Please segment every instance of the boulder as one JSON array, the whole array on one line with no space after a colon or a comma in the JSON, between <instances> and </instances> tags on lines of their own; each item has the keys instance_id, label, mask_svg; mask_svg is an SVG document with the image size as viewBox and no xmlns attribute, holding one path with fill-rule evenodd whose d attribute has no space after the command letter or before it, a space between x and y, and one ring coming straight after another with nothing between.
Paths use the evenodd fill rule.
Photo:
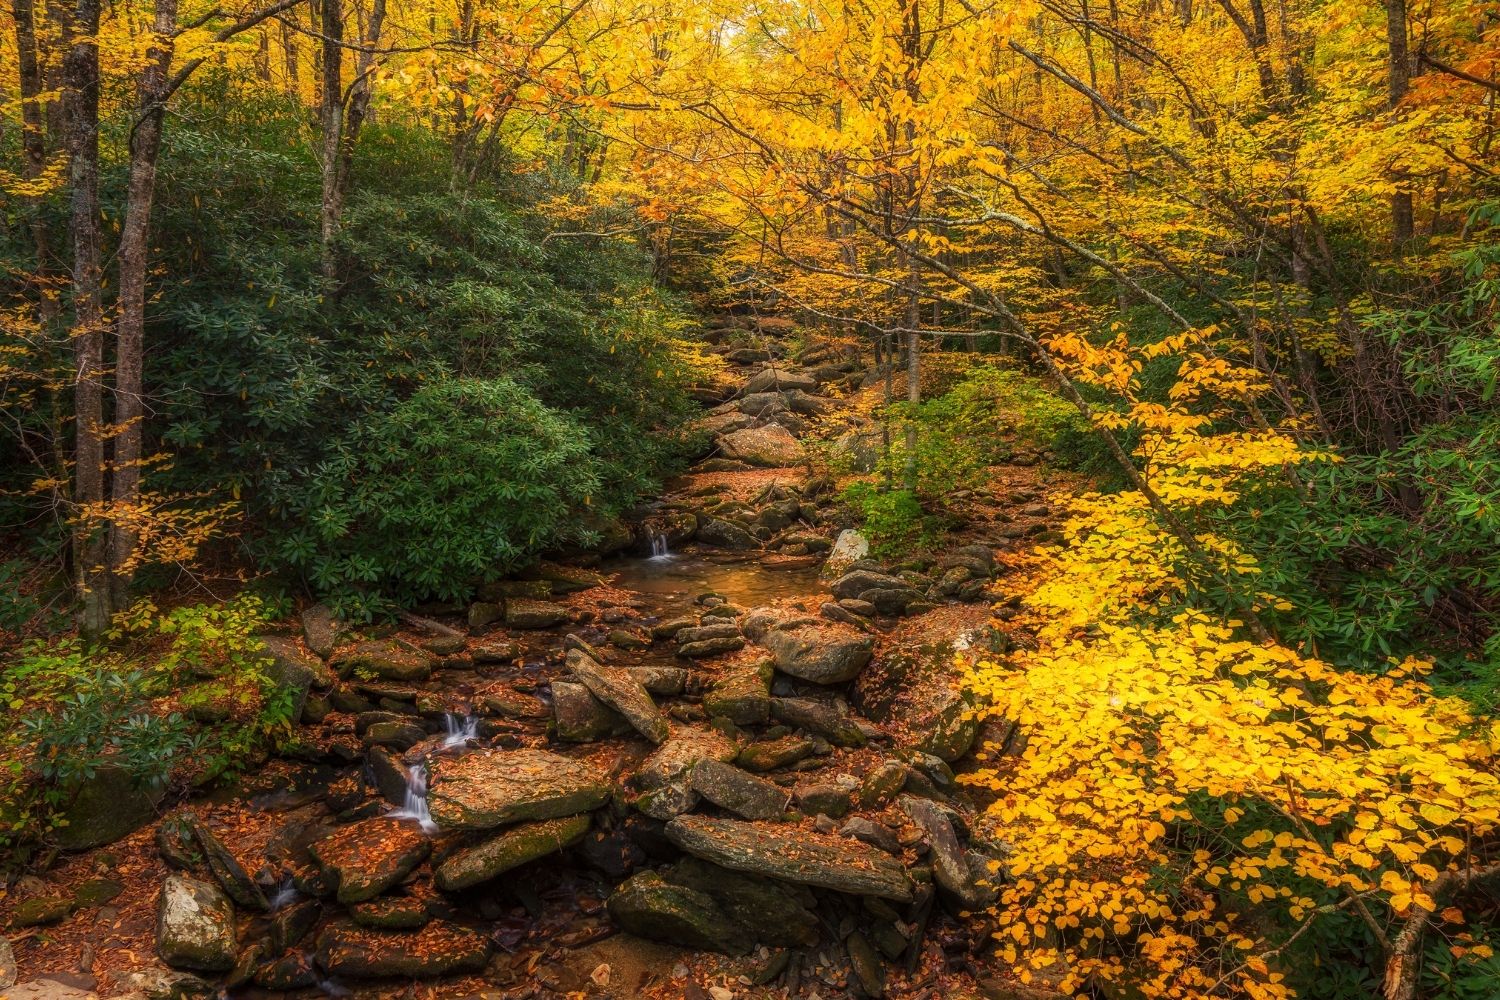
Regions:
<instances>
[{"instance_id":1,"label":"boulder","mask_svg":"<svg viewBox=\"0 0 1500 1000\"><path fill-rule=\"evenodd\" d=\"M363 927L390 930L409 930L421 928L431 921L432 916L425 902L419 898L387 896L355 904L348 909L355 923Z\"/></svg>"},{"instance_id":2,"label":"boulder","mask_svg":"<svg viewBox=\"0 0 1500 1000\"><path fill-rule=\"evenodd\" d=\"M838 746L851 747L863 746L867 740L864 731L841 699L825 698L778 698L771 701L771 714L779 721L821 737Z\"/></svg>"},{"instance_id":3,"label":"boulder","mask_svg":"<svg viewBox=\"0 0 1500 1000\"><path fill-rule=\"evenodd\" d=\"M800 464L805 458L804 450L800 442L788 431L778 425L772 424L761 427L742 429L720 437L718 443L721 451L726 457L762 467L782 467Z\"/></svg>"},{"instance_id":4,"label":"boulder","mask_svg":"<svg viewBox=\"0 0 1500 1000\"><path fill-rule=\"evenodd\" d=\"M222 842L197 819L189 814L186 821L190 830L200 846L210 872L234 902L245 908L262 911L270 910L270 905L261 888Z\"/></svg>"},{"instance_id":5,"label":"boulder","mask_svg":"<svg viewBox=\"0 0 1500 1000\"><path fill-rule=\"evenodd\" d=\"M551 685L556 737L567 742L589 742L630 730L630 724L616 712L597 698L581 683L554 681Z\"/></svg>"},{"instance_id":6,"label":"boulder","mask_svg":"<svg viewBox=\"0 0 1500 1000\"><path fill-rule=\"evenodd\" d=\"M670 734L670 727L641 681L632 671L622 668L606 666L578 649L571 649L567 654L566 662L575 677L581 682L601 701L608 705L629 721L633 727L653 743L661 744Z\"/></svg>"},{"instance_id":7,"label":"boulder","mask_svg":"<svg viewBox=\"0 0 1500 1000\"><path fill-rule=\"evenodd\" d=\"M292 696L292 718L299 718L312 688L327 689L335 683L336 677L322 659L303 650L294 640L279 636L260 636L260 640L271 662L266 672L269 680L278 688L288 690Z\"/></svg>"},{"instance_id":8,"label":"boulder","mask_svg":"<svg viewBox=\"0 0 1500 1000\"><path fill-rule=\"evenodd\" d=\"M940 888L950 894L962 910L976 910L993 900L993 895L976 882L949 818L941 808L931 801L913 796L902 796L901 807L911 819L925 831L935 880Z\"/></svg>"},{"instance_id":9,"label":"boulder","mask_svg":"<svg viewBox=\"0 0 1500 1000\"><path fill-rule=\"evenodd\" d=\"M234 907L230 898L216 886L178 874L170 874L164 880L158 897L156 934L158 951L163 961L174 968L211 972L225 972L235 966L237 946Z\"/></svg>"},{"instance_id":10,"label":"boulder","mask_svg":"<svg viewBox=\"0 0 1500 1000\"><path fill-rule=\"evenodd\" d=\"M593 767L547 751L532 749L503 750L489 749L455 757L438 759L430 765L428 803L434 821L444 829L487 829L505 824L575 815L599 807L611 797L611 783Z\"/></svg>"},{"instance_id":11,"label":"boulder","mask_svg":"<svg viewBox=\"0 0 1500 1000\"><path fill-rule=\"evenodd\" d=\"M815 377L804 372L791 371L773 366L767 366L749 379L743 388L745 393L755 393L793 390L808 392L816 388L818 383Z\"/></svg>"},{"instance_id":12,"label":"boulder","mask_svg":"<svg viewBox=\"0 0 1500 1000\"><path fill-rule=\"evenodd\" d=\"M819 684L835 684L853 680L873 656L874 642L872 637L841 624L818 620L813 624L768 632L759 642L773 655L776 668L794 677Z\"/></svg>"},{"instance_id":13,"label":"boulder","mask_svg":"<svg viewBox=\"0 0 1500 1000\"><path fill-rule=\"evenodd\" d=\"M323 930L317 941L317 963L329 974L355 979L387 978L420 979L483 971L488 961L491 947L488 936L455 925L434 921L416 932L365 929L351 924L333 924Z\"/></svg>"},{"instance_id":14,"label":"boulder","mask_svg":"<svg viewBox=\"0 0 1500 1000\"><path fill-rule=\"evenodd\" d=\"M770 714L770 686L774 666L768 661L762 660L730 667L711 684L703 699L703 707L710 717L723 717L739 726L766 723Z\"/></svg>"},{"instance_id":15,"label":"boulder","mask_svg":"<svg viewBox=\"0 0 1500 1000\"><path fill-rule=\"evenodd\" d=\"M66 803L61 812L61 822L52 833L59 847L68 851L81 851L114 843L155 819L157 806L165 789L139 782L126 768L106 763L88 777L80 779L70 794L62 798Z\"/></svg>"},{"instance_id":16,"label":"boulder","mask_svg":"<svg viewBox=\"0 0 1500 1000\"><path fill-rule=\"evenodd\" d=\"M708 759L727 762L735 758L737 747L731 739L715 730L704 730L684 726L674 728L671 737L646 758L635 774L635 781L642 787L648 789L659 788L686 777L693 766L701 760Z\"/></svg>"},{"instance_id":17,"label":"boulder","mask_svg":"<svg viewBox=\"0 0 1500 1000\"><path fill-rule=\"evenodd\" d=\"M834 595L839 598L859 598L867 592L879 589L909 589L907 584L898 577L868 569L853 569L835 579L829 586Z\"/></svg>"},{"instance_id":18,"label":"boulder","mask_svg":"<svg viewBox=\"0 0 1500 1000\"><path fill-rule=\"evenodd\" d=\"M695 764L690 774L691 788L706 800L745 819L760 820L780 818L786 809L789 797L787 791L774 783L754 776L730 764L705 758Z\"/></svg>"},{"instance_id":19,"label":"boulder","mask_svg":"<svg viewBox=\"0 0 1500 1000\"><path fill-rule=\"evenodd\" d=\"M824 577L840 577L844 575L851 564L868 557L870 549L868 540L862 533L854 529L844 529L838 535L821 571Z\"/></svg>"},{"instance_id":20,"label":"boulder","mask_svg":"<svg viewBox=\"0 0 1500 1000\"><path fill-rule=\"evenodd\" d=\"M737 765L751 771L764 772L788 766L809 756L814 751L814 744L808 739L792 736L784 737L752 744L743 748L734 759Z\"/></svg>"},{"instance_id":21,"label":"boulder","mask_svg":"<svg viewBox=\"0 0 1500 1000\"><path fill-rule=\"evenodd\" d=\"M759 547L760 543L749 530L735 522L715 517L708 517L700 526L697 537L700 543L733 550L747 550Z\"/></svg>"},{"instance_id":22,"label":"boulder","mask_svg":"<svg viewBox=\"0 0 1500 1000\"><path fill-rule=\"evenodd\" d=\"M684 668L652 665L629 667L630 671L640 682L649 694L663 696L677 696L682 694L686 687L689 679L689 671Z\"/></svg>"},{"instance_id":23,"label":"boulder","mask_svg":"<svg viewBox=\"0 0 1500 1000\"><path fill-rule=\"evenodd\" d=\"M616 889L606 903L613 920L627 932L646 938L691 948L738 954L748 952L752 943L744 939L743 929L725 913L707 893L670 883L655 871L644 871L634 875Z\"/></svg>"},{"instance_id":24,"label":"boulder","mask_svg":"<svg viewBox=\"0 0 1500 1000\"><path fill-rule=\"evenodd\" d=\"M569 614L567 608L551 602L531 599L518 598L506 600L505 605L504 623L508 628L530 630L550 628L568 622Z\"/></svg>"},{"instance_id":25,"label":"boulder","mask_svg":"<svg viewBox=\"0 0 1500 1000\"><path fill-rule=\"evenodd\" d=\"M303 611L300 618L304 639L309 650L325 660L332 655L334 649L344 636L345 630L327 606L322 604L314 604Z\"/></svg>"},{"instance_id":26,"label":"boulder","mask_svg":"<svg viewBox=\"0 0 1500 1000\"><path fill-rule=\"evenodd\" d=\"M371 639L358 642L338 652L329 663L342 678L358 675L371 674L382 679L398 681L419 681L428 679L436 665L436 658L426 652L394 639Z\"/></svg>"},{"instance_id":27,"label":"boulder","mask_svg":"<svg viewBox=\"0 0 1500 1000\"><path fill-rule=\"evenodd\" d=\"M677 817L666 825L667 838L688 853L731 870L858 895L870 895L903 902L911 900L911 887L902 865L892 857L858 841L812 832L807 829L689 815Z\"/></svg>"},{"instance_id":28,"label":"boulder","mask_svg":"<svg viewBox=\"0 0 1500 1000\"><path fill-rule=\"evenodd\" d=\"M488 880L526 863L556 852L580 840L590 828L590 815L581 815L521 824L474 846L463 849L445 859L436 871L435 882L438 888L449 892L464 889Z\"/></svg>"},{"instance_id":29,"label":"boulder","mask_svg":"<svg viewBox=\"0 0 1500 1000\"><path fill-rule=\"evenodd\" d=\"M401 883L430 853L431 841L415 824L380 815L336 830L311 846L309 852L320 868L326 881L336 892L338 901L346 905L371 899Z\"/></svg>"}]
</instances>

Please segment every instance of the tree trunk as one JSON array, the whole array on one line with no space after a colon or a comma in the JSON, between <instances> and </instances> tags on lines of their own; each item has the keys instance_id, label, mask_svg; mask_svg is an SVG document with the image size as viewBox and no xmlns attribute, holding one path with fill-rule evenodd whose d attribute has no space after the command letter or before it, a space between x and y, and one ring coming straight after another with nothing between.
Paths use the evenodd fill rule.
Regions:
<instances>
[{"instance_id":1,"label":"tree trunk","mask_svg":"<svg viewBox=\"0 0 1500 1000\"><path fill-rule=\"evenodd\" d=\"M113 612L107 562L108 555L102 521L105 515L104 319L102 297L100 212L98 194L99 152L99 62L97 39L100 17L100 0L77 0L76 7L66 15L65 31L70 39L63 66L64 86L65 143L70 157L69 178L71 189L69 232L74 257L72 278L75 436L74 502L78 512L73 531L74 576L81 605L80 630L87 635L98 635L108 627Z\"/></svg>"},{"instance_id":2,"label":"tree trunk","mask_svg":"<svg viewBox=\"0 0 1500 1000\"><path fill-rule=\"evenodd\" d=\"M339 269L336 243L342 216L342 186L339 181L344 109L342 85L343 23L341 0L321 0L321 83L320 116L322 131L322 195L320 221L323 278L332 285L336 283Z\"/></svg>"},{"instance_id":3,"label":"tree trunk","mask_svg":"<svg viewBox=\"0 0 1500 1000\"><path fill-rule=\"evenodd\" d=\"M1408 40L1406 0L1384 0L1388 35L1388 108L1394 111L1410 89L1411 67ZM1399 190L1391 195L1392 246L1398 253L1414 236L1414 218L1413 197L1409 191ZM1405 172L1397 170L1394 178L1399 185L1407 179Z\"/></svg>"},{"instance_id":4,"label":"tree trunk","mask_svg":"<svg viewBox=\"0 0 1500 1000\"><path fill-rule=\"evenodd\" d=\"M145 413L143 395L144 333L150 228L156 172L161 144L168 72L173 54L173 37L177 24L177 0L156 0L152 40L138 86L138 114L131 141L126 207L118 251L119 281L115 374L115 436L111 498L115 509L125 511L139 504ZM112 596L115 608L126 607L138 540L128 521L110 524L109 550Z\"/></svg>"}]
</instances>

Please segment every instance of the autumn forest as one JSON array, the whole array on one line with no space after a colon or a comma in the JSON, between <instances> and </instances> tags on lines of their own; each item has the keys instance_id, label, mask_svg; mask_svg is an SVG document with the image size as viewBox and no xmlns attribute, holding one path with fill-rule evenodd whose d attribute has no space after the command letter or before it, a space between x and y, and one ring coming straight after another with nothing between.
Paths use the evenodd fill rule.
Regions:
<instances>
[{"instance_id":1,"label":"autumn forest","mask_svg":"<svg viewBox=\"0 0 1500 1000\"><path fill-rule=\"evenodd\" d=\"M299 997L1012 1000L1495 1000L1500 986L1500 3L1469 0L9 0L0 14L0 702L0 999L57 1000Z\"/></svg>"}]
</instances>

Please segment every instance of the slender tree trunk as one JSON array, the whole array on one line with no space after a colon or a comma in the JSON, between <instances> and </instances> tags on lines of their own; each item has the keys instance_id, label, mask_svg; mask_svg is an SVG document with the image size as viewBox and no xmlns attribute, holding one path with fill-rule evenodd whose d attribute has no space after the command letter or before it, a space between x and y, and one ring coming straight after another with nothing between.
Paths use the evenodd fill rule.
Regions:
<instances>
[{"instance_id":1,"label":"slender tree trunk","mask_svg":"<svg viewBox=\"0 0 1500 1000\"><path fill-rule=\"evenodd\" d=\"M1388 108L1394 111L1410 89L1411 67L1408 40L1406 0L1384 0L1388 37ZM1398 253L1414 237L1414 215L1413 198L1410 191L1398 190L1391 197L1392 238L1394 248ZM1394 178L1399 185L1408 178L1404 171L1397 171Z\"/></svg>"},{"instance_id":2,"label":"slender tree trunk","mask_svg":"<svg viewBox=\"0 0 1500 1000\"><path fill-rule=\"evenodd\" d=\"M323 278L332 285L338 277L337 239L342 215L342 187L339 181L342 142L344 107L342 85L343 33L342 0L321 0L321 86L320 113L322 133L322 195L320 221Z\"/></svg>"},{"instance_id":3,"label":"slender tree trunk","mask_svg":"<svg viewBox=\"0 0 1500 1000\"><path fill-rule=\"evenodd\" d=\"M115 436L111 495L114 508L125 511L139 503L145 415L143 393L144 335L150 228L156 173L161 144L168 72L173 54L173 37L177 24L177 0L156 0L152 40L138 86L138 111L131 142L126 206L118 253L119 281L115 376ZM114 606L120 608L127 604L138 538L127 521L110 524L109 551Z\"/></svg>"},{"instance_id":4,"label":"slender tree trunk","mask_svg":"<svg viewBox=\"0 0 1500 1000\"><path fill-rule=\"evenodd\" d=\"M103 523L106 491L104 385L105 371L98 181L99 165L99 62L97 39L100 17L100 0L78 0L65 25L69 40L63 68L64 84L65 143L70 157L69 177L71 193L69 228L74 260L72 278L75 437L74 500L80 510L73 537L74 574L81 604L80 629L87 635L98 635L108 627L113 612Z\"/></svg>"},{"instance_id":5,"label":"slender tree trunk","mask_svg":"<svg viewBox=\"0 0 1500 1000\"><path fill-rule=\"evenodd\" d=\"M38 55L34 0L12 0L12 18L15 28L17 52L17 69L21 108L21 137L23 178L33 180L41 175L46 165L46 129L41 98L44 86ZM34 250L36 254L38 280L44 283L51 268L52 255L50 234L40 214L40 199L31 197L27 201ZM47 309L53 300L48 296L42 296L42 308Z\"/></svg>"}]
</instances>

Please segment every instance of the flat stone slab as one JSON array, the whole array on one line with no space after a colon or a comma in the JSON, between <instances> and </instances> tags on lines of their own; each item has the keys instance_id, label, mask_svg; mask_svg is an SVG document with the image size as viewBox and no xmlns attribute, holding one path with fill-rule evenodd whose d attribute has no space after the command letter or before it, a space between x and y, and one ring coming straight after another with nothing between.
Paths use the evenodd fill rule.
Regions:
<instances>
[{"instance_id":1,"label":"flat stone slab","mask_svg":"<svg viewBox=\"0 0 1500 1000\"><path fill-rule=\"evenodd\" d=\"M636 779L645 789L656 789L683 778L699 760L710 759L726 762L733 761L739 749L733 741L716 730L702 730L684 726L675 729L670 737L642 763L636 774Z\"/></svg>"},{"instance_id":2,"label":"flat stone slab","mask_svg":"<svg viewBox=\"0 0 1500 1000\"><path fill-rule=\"evenodd\" d=\"M346 905L372 899L403 881L430 853L431 843L427 836L412 823L388 817L375 817L336 830L310 847L309 851L337 892L338 901Z\"/></svg>"},{"instance_id":3,"label":"flat stone slab","mask_svg":"<svg viewBox=\"0 0 1500 1000\"><path fill-rule=\"evenodd\" d=\"M521 865L556 852L580 840L589 829L591 818L587 813L576 816L521 824L468 849L462 850L446 859L437 869L435 881L439 889L452 892L482 883Z\"/></svg>"},{"instance_id":4,"label":"flat stone slab","mask_svg":"<svg viewBox=\"0 0 1500 1000\"><path fill-rule=\"evenodd\" d=\"M869 895L904 902L912 898L911 886L903 866L890 856L858 841L818 833L802 828L689 815L675 818L666 825L666 834L673 843L690 854L732 870L859 895Z\"/></svg>"},{"instance_id":5,"label":"flat stone slab","mask_svg":"<svg viewBox=\"0 0 1500 1000\"><path fill-rule=\"evenodd\" d=\"M874 647L873 638L847 626L824 622L786 630L777 630L766 633L760 641L774 658L777 669L799 679L821 684L835 684L852 680L871 660Z\"/></svg>"},{"instance_id":6,"label":"flat stone slab","mask_svg":"<svg viewBox=\"0 0 1500 1000\"><path fill-rule=\"evenodd\" d=\"M789 800L788 791L771 781L757 777L730 764L704 758L694 765L690 777L692 789L711 803L746 819L766 820L779 818L786 811Z\"/></svg>"},{"instance_id":7,"label":"flat stone slab","mask_svg":"<svg viewBox=\"0 0 1500 1000\"><path fill-rule=\"evenodd\" d=\"M162 959L174 968L213 972L227 971L234 966L237 951L234 905L217 886L174 873L163 882L158 900L157 917L157 947Z\"/></svg>"},{"instance_id":8,"label":"flat stone slab","mask_svg":"<svg viewBox=\"0 0 1500 1000\"><path fill-rule=\"evenodd\" d=\"M484 970L492 947L487 936L458 926L434 921L420 930L410 931L366 929L349 924L333 924L326 928L318 937L318 963L327 973L355 979L388 978L418 979Z\"/></svg>"},{"instance_id":9,"label":"flat stone slab","mask_svg":"<svg viewBox=\"0 0 1500 1000\"><path fill-rule=\"evenodd\" d=\"M763 427L742 429L722 436L717 439L719 447L725 457L764 467L785 467L799 464L806 458L803 446L790 432L778 425L772 424Z\"/></svg>"},{"instance_id":10,"label":"flat stone slab","mask_svg":"<svg viewBox=\"0 0 1500 1000\"><path fill-rule=\"evenodd\" d=\"M430 765L428 803L433 820L444 829L486 829L510 823L570 816L596 809L610 798L611 784L592 767L542 749L482 750L459 757L438 759Z\"/></svg>"},{"instance_id":11,"label":"flat stone slab","mask_svg":"<svg viewBox=\"0 0 1500 1000\"><path fill-rule=\"evenodd\" d=\"M505 600L504 613L504 622L507 627L515 629L544 629L560 625L569 620L569 609L551 602L526 598L509 598Z\"/></svg>"},{"instance_id":12,"label":"flat stone slab","mask_svg":"<svg viewBox=\"0 0 1500 1000\"><path fill-rule=\"evenodd\" d=\"M342 678L370 674L385 680L404 681L427 680L436 666L436 657L396 640L376 639L361 641L337 653L329 663Z\"/></svg>"},{"instance_id":13,"label":"flat stone slab","mask_svg":"<svg viewBox=\"0 0 1500 1000\"><path fill-rule=\"evenodd\" d=\"M567 654L566 664L577 679L589 689L592 694L628 720L637 731L656 744L664 742L670 734L670 727L641 681L631 670L605 666L578 649L570 649Z\"/></svg>"}]
</instances>

